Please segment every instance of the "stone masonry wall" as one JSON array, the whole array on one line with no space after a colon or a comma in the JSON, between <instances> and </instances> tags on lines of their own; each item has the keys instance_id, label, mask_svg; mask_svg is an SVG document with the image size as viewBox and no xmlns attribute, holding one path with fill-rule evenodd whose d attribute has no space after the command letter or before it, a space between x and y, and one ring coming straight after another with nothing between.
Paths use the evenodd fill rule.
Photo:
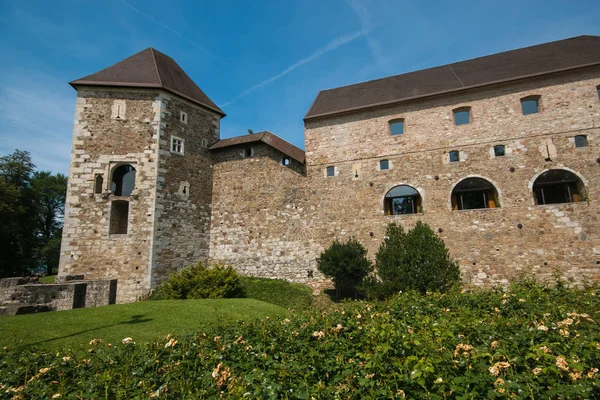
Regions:
<instances>
[{"instance_id":1,"label":"stone masonry wall","mask_svg":"<svg viewBox=\"0 0 600 400\"><path fill-rule=\"evenodd\" d=\"M150 291L150 263L153 228L158 144L158 132L160 128L161 97L157 92L129 90L125 91L102 88L80 88L77 97L70 168L69 175L59 275L85 274L86 279L118 279L117 302L131 302ZM136 170L135 189L131 196L123 197L113 195L110 190L112 173L117 166L124 163L131 164ZM109 234L111 203L115 200L129 201L128 234ZM102 194L95 194L95 181L97 174L103 177Z\"/></svg>"},{"instance_id":2,"label":"stone masonry wall","mask_svg":"<svg viewBox=\"0 0 600 400\"><path fill-rule=\"evenodd\" d=\"M418 219L427 222L442 237L461 266L465 283L479 286L505 282L530 268L540 277L548 277L556 267L569 279L580 283L600 280L600 165L597 161L600 145L600 103L596 88L600 83L600 68L580 72L504 85L379 109L307 122L305 136L308 165L308 184L312 191L311 204L317 207L319 217L312 220L313 239L324 246L335 237L356 236L374 254L383 238L386 224L392 220L410 228ZM535 205L531 189L534 180L541 172L553 168L566 168L577 174L585 183L588 201L553 205ZM494 184L499 194L500 208L478 210L452 211L451 192L454 185L469 176L482 176ZM397 216L384 216L383 199L388 190L399 184L411 185L419 191L423 199L423 213ZM541 113L523 116L519 99L530 95L541 95ZM453 125L452 110L462 106L471 106L472 124L459 126ZM405 134L390 136L388 120L405 118ZM574 135L587 135L589 147L575 148ZM493 145L504 144L507 150L505 157L494 157ZM461 162L450 163L447 155L450 150L460 150ZM390 159L392 170L377 171L380 159ZM326 166L336 166L336 177L324 178Z\"/></svg>"},{"instance_id":3,"label":"stone masonry wall","mask_svg":"<svg viewBox=\"0 0 600 400\"><path fill-rule=\"evenodd\" d=\"M219 139L220 116L212 112L171 95L165 95L162 101L162 108L158 173L155 234L154 245L154 269L152 273L152 288L156 287L170 274L181 268L208 258L210 238L210 216L213 178L211 158L207 148ZM171 152L171 136L184 140L184 155ZM185 112L187 116L185 123L181 121L181 112Z\"/></svg>"},{"instance_id":4,"label":"stone masonry wall","mask_svg":"<svg viewBox=\"0 0 600 400\"><path fill-rule=\"evenodd\" d=\"M245 275L284 279L315 284L324 280L316 268L315 260L324 247L314 240L314 233L311 229L311 223L316 213L316 206L311 203L312 196L306 181L304 165L292 159L290 167L281 164L283 154L269 146L259 142L244 146L231 147L214 152L213 209L212 217L210 258L214 262L232 265ZM252 156L248 158L244 157L244 150L251 146Z\"/></svg>"}]
</instances>

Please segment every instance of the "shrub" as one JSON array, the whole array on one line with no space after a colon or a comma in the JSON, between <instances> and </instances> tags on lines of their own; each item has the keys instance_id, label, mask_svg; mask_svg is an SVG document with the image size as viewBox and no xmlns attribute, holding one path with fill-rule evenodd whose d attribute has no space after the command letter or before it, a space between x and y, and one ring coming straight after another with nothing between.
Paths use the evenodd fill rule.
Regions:
<instances>
[{"instance_id":1,"label":"shrub","mask_svg":"<svg viewBox=\"0 0 600 400\"><path fill-rule=\"evenodd\" d=\"M334 240L330 247L323 252L317 260L318 269L326 276L332 279L334 283L336 291L336 297L340 298L340 293L354 292L356 296L356 288L368 274L372 271L373 267L371 263L366 257L367 251L362 244L354 238L350 238L348 242L344 243Z\"/></svg>"},{"instance_id":2,"label":"shrub","mask_svg":"<svg viewBox=\"0 0 600 400\"><path fill-rule=\"evenodd\" d=\"M444 243L433 231L428 225L418 221L414 228L405 233L402 227L392 223L388 225L385 238L376 255L376 267L379 279L370 278L363 287L367 296L371 298L385 298L404 290L416 290L423 294L428 291L446 292L453 286L460 282L460 273L457 263L452 260Z\"/></svg>"},{"instance_id":3,"label":"shrub","mask_svg":"<svg viewBox=\"0 0 600 400\"><path fill-rule=\"evenodd\" d=\"M207 268L201 261L172 275L164 282L160 286L150 297L153 300L184 299L221 298L226 298L243 297L243 289L239 275L233 268L217 265Z\"/></svg>"}]
</instances>

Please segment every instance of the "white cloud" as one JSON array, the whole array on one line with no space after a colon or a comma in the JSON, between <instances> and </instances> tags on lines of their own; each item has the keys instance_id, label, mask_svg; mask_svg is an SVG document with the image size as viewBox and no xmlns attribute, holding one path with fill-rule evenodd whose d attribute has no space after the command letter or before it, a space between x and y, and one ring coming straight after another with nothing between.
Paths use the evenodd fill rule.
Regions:
<instances>
[{"instance_id":1,"label":"white cloud","mask_svg":"<svg viewBox=\"0 0 600 400\"><path fill-rule=\"evenodd\" d=\"M309 56L298 61L279 73L255 85L239 94L231 100L218 106L220 107L224 107L229 105L246 96L252 92L281 78L303 65L311 62L323 55L353 41L358 38L365 35L365 31L359 31L354 33L337 37L326 45L316 50Z\"/></svg>"}]
</instances>

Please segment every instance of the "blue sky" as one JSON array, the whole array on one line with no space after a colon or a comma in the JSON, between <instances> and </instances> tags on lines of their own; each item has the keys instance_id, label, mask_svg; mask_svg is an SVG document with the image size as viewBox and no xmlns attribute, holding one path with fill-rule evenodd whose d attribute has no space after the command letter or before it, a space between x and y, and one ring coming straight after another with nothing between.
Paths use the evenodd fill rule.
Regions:
<instances>
[{"instance_id":1,"label":"blue sky","mask_svg":"<svg viewBox=\"0 0 600 400\"><path fill-rule=\"evenodd\" d=\"M100 70L147 47L154 47L174 58L190 76L228 115L221 121L222 138L246 134L248 128L256 131L269 130L303 149L303 118L319 90L350 84L583 34L600 35L600 1L530 1L526 0L480 1L322 0L219 1L191 0L0 0L0 156L18 149L30 151L38 168L67 173L76 93L67 82Z\"/></svg>"}]
</instances>

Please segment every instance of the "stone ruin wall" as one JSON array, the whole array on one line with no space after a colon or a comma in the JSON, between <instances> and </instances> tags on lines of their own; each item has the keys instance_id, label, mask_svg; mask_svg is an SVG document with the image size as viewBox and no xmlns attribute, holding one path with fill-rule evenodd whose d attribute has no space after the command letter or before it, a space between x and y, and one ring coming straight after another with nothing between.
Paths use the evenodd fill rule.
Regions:
<instances>
[{"instance_id":1,"label":"stone ruin wall","mask_svg":"<svg viewBox=\"0 0 600 400\"><path fill-rule=\"evenodd\" d=\"M600 167L596 160L600 155L600 105L595 87L600 83L600 70L595 70L531 80L403 104L388 108L308 121L306 125L307 175L303 176L279 164L281 153L260 144L252 158L244 158L239 147L215 154L211 248L211 259L233 265L245 274L287 279L319 286L324 282L317 270L315 260L335 237L344 240L353 235L366 246L372 258L384 237L387 224L394 221L410 229L418 219L428 223L445 242L461 267L465 284L476 286L503 284L530 269L541 279L550 278L556 268L569 280L580 283L600 280L600 231L599 227ZM546 169L564 167L577 173L585 183L589 202L535 206L531 189L535 177ZM469 176L480 176L494 183L499 195L499 208L479 210L452 211L450 197L453 185ZM423 213L399 216L384 216L383 199L388 190L401 183L416 187L423 199ZM519 99L529 95L541 95L541 113L523 116ZM472 106L472 124L455 127L451 110L461 106ZM405 134L398 136L389 135L388 121L395 118L405 118ZM589 147L575 149L573 135L587 134ZM493 147L496 143L506 145L506 157L494 157ZM453 164L448 161L449 150L461 151L461 161ZM390 159L392 170L377 171L380 159ZM326 166L336 166L336 177L325 178ZM546 162L546 144L552 153L552 161Z\"/></svg>"},{"instance_id":2,"label":"stone ruin wall","mask_svg":"<svg viewBox=\"0 0 600 400\"><path fill-rule=\"evenodd\" d=\"M152 273L152 288L156 288L167 276L181 268L208 258L210 237L210 218L213 180L212 163L208 148L219 139L220 118L217 114L171 95L165 95L162 99L162 108L157 189L156 215L154 247L155 256L153 261L154 269ZM171 152L171 135L184 140L184 155ZM180 121L180 111L187 113L187 124Z\"/></svg>"},{"instance_id":3,"label":"stone ruin wall","mask_svg":"<svg viewBox=\"0 0 600 400\"><path fill-rule=\"evenodd\" d=\"M117 302L130 302L148 293L150 286L150 271L151 243L153 231L158 137L162 99L156 92L128 90L124 91L101 88L80 88L77 96L63 235L59 275L85 274L86 279L118 279ZM110 194L111 172L118 163L130 163L136 168L136 185L131 197L123 198ZM125 198L129 203L128 234L116 235L109 233L111 201ZM103 194L94 194L96 174L101 174L104 181ZM116 103L120 105L122 118L115 119L113 107Z\"/></svg>"}]
</instances>

